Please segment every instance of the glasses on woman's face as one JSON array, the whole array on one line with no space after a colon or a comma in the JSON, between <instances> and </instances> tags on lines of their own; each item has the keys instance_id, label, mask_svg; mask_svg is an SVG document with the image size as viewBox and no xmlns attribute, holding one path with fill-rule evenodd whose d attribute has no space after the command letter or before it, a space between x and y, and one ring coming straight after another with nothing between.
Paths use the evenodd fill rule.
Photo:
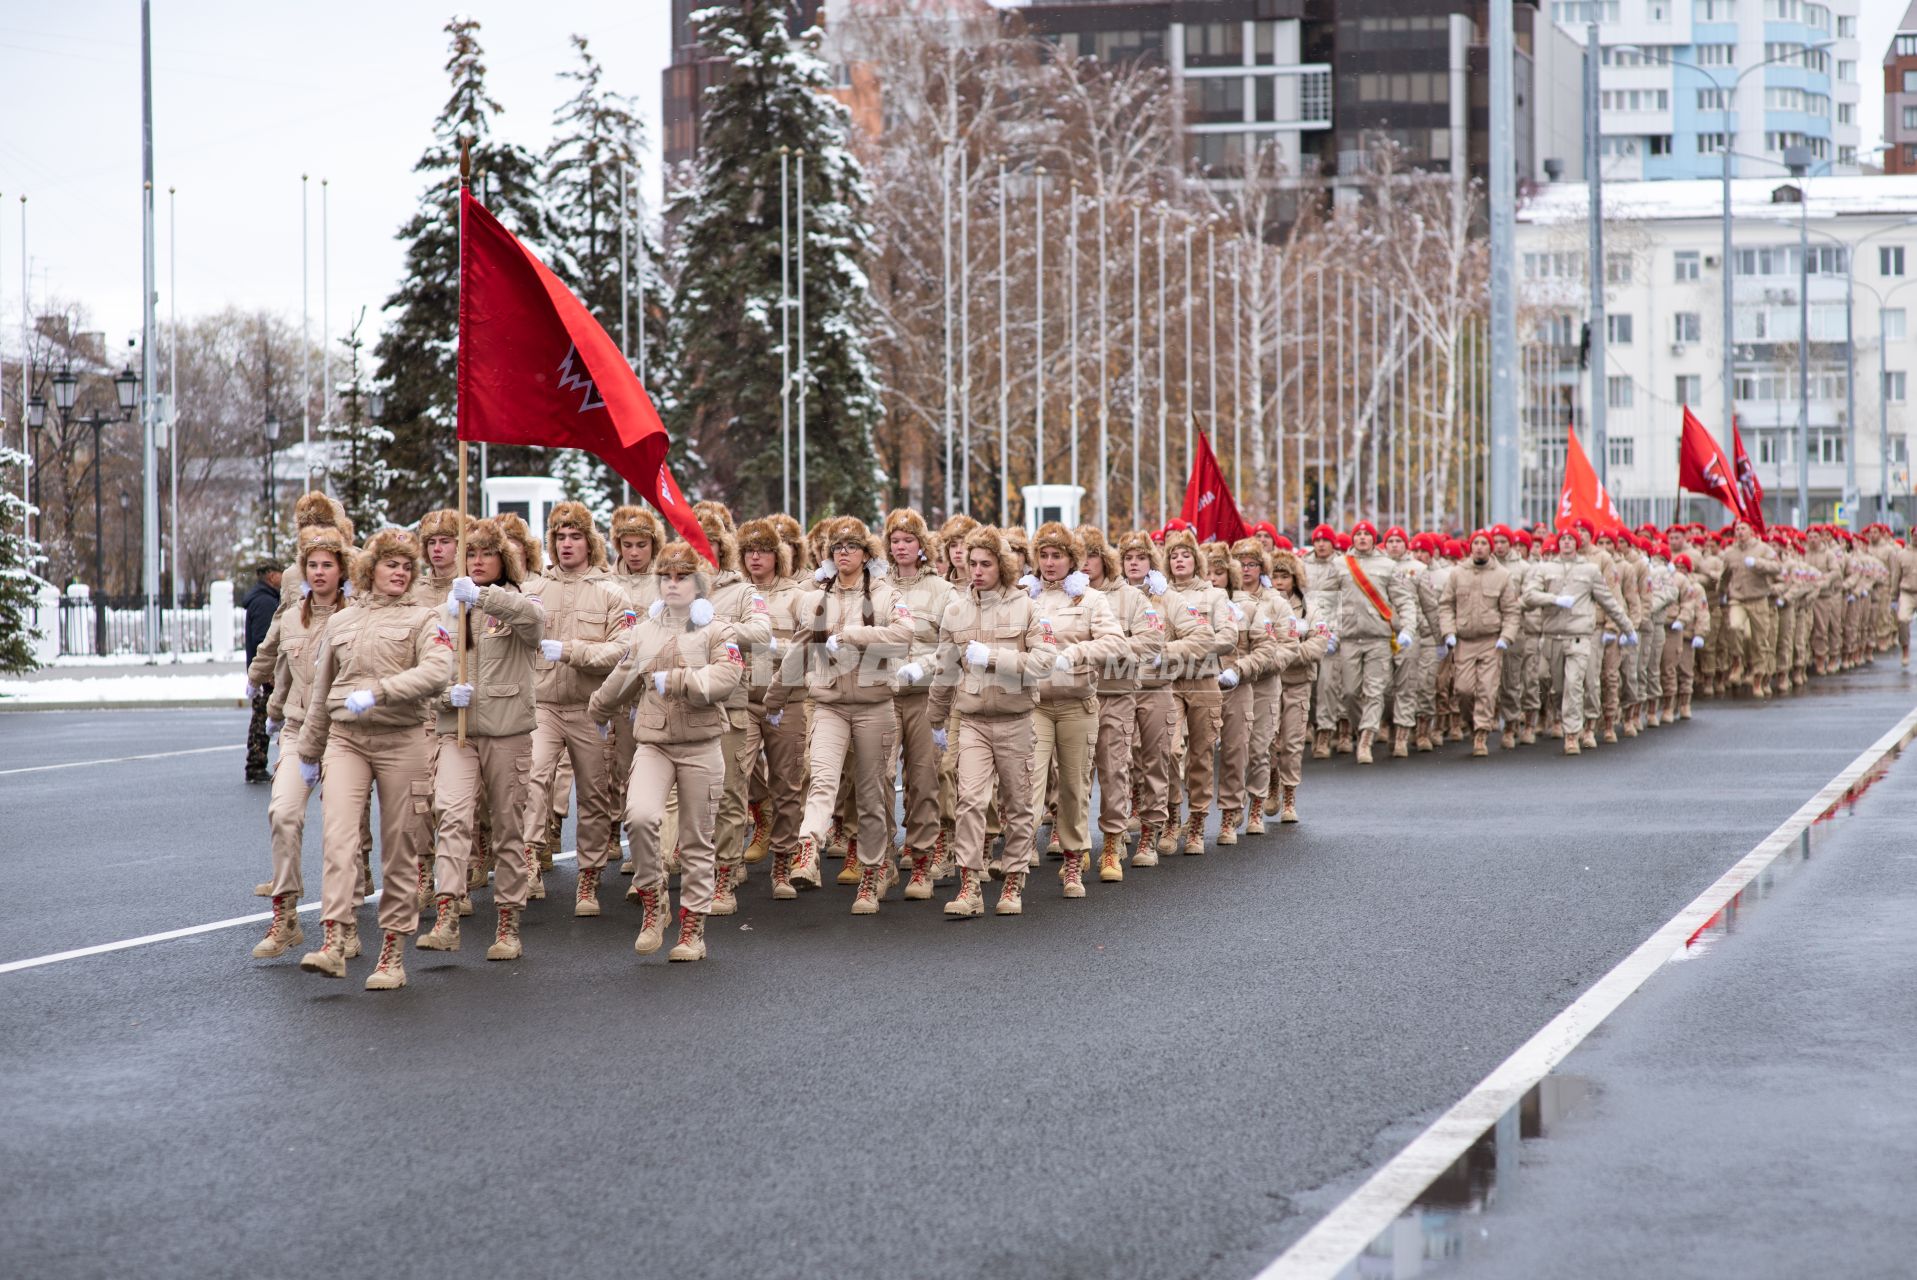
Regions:
<instances>
[{"instance_id":1,"label":"glasses on woman's face","mask_svg":"<svg viewBox=\"0 0 1917 1280\"><path fill-rule=\"evenodd\" d=\"M865 549L862 543L848 541L834 544L830 549L833 555L849 554L856 552L862 553Z\"/></svg>"}]
</instances>

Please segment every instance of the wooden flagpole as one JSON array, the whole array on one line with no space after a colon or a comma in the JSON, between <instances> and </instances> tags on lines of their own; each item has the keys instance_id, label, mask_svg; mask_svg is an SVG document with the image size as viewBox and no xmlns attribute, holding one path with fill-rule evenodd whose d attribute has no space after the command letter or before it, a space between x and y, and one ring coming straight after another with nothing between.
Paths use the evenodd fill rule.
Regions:
<instances>
[{"instance_id":1,"label":"wooden flagpole","mask_svg":"<svg viewBox=\"0 0 1917 1280\"><path fill-rule=\"evenodd\" d=\"M468 448L465 439L459 435L456 426L459 518L456 545L455 577L466 574L466 548L468 509ZM470 177L470 139L462 136L460 150L459 232L459 287L463 290L463 214L465 197ZM457 602L455 644L457 659L457 683L466 684L468 675L467 664L466 630L468 623L467 606ZM457 708L457 744L463 748L466 740L467 707Z\"/></svg>"}]
</instances>

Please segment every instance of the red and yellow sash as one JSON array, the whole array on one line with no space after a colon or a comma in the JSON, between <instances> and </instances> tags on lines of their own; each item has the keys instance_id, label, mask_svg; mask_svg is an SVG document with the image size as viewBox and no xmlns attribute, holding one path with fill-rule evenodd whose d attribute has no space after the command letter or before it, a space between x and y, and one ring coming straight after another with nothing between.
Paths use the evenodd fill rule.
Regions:
<instances>
[{"instance_id":1,"label":"red and yellow sash","mask_svg":"<svg viewBox=\"0 0 1917 1280\"><path fill-rule=\"evenodd\" d=\"M1399 650L1394 628L1393 613L1386 600L1359 566L1355 557L1347 554L1345 562L1348 573L1392 633L1390 639L1392 653Z\"/></svg>"}]
</instances>

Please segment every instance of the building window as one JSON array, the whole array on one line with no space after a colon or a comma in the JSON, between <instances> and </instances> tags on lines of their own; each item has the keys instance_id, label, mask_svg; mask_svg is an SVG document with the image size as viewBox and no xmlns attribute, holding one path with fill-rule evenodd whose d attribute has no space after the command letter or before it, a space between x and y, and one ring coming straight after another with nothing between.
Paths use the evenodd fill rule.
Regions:
<instances>
[{"instance_id":1,"label":"building window","mask_svg":"<svg viewBox=\"0 0 1917 1280\"><path fill-rule=\"evenodd\" d=\"M1879 246L1880 275L1902 277L1905 273L1905 248L1901 246Z\"/></svg>"},{"instance_id":2,"label":"building window","mask_svg":"<svg viewBox=\"0 0 1917 1280\"><path fill-rule=\"evenodd\" d=\"M1613 345L1631 345L1633 341L1634 326L1632 316L1628 314L1606 314L1606 340Z\"/></svg>"},{"instance_id":3,"label":"building window","mask_svg":"<svg viewBox=\"0 0 1917 1280\"><path fill-rule=\"evenodd\" d=\"M1693 0L1693 19L1697 22L1711 22L1734 21L1736 17L1736 0Z\"/></svg>"},{"instance_id":4,"label":"building window","mask_svg":"<svg viewBox=\"0 0 1917 1280\"><path fill-rule=\"evenodd\" d=\"M1701 314L1694 312L1676 312L1673 317L1673 342L1682 344L1701 342Z\"/></svg>"},{"instance_id":5,"label":"building window","mask_svg":"<svg viewBox=\"0 0 1917 1280\"><path fill-rule=\"evenodd\" d=\"M1672 139L1670 135L1651 135L1646 138L1647 150L1650 156L1668 156L1672 154Z\"/></svg>"},{"instance_id":6,"label":"building window","mask_svg":"<svg viewBox=\"0 0 1917 1280\"><path fill-rule=\"evenodd\" d=\"M1700 133L1696 135L1696 149L1699 154L1717 154L1723 152L1727 145L1726 141L1727 135L1721 131L1711 133Z\"/></svg>"},{"instance_id":7,"label":"building window","mask_svg":"<svg viewBox=\"0 0 1917 1280\"><path fill-rule=\"evenodd\" d=\"M1679 251L1674 254L1674 283L1696 282L1700 277L1700 254L1696 251Z\"/></svg>"},{"instance_id":8,"label":"building window","mask_svg":"<svg viewBox=\"0 0 1917 1280\"><path fill-rule=\"evenodd\" d=\"M1614 409L1631 409L1634 403L1634 384L1630 377L1613 375L1606 378L1606 397L1608 407Z\"/></svg>"},{"instance_id":9,"label":"building window","mask_svg":"<svg viewBox=\"0 0 1917 1280\"><path fill-rule=\"evenodd\" d=\"M1831 67L1831 60L1827 51L1794 42L1770 42L1765 45L1765 61L1797 66L1820 75L1829 75Z\"/></svg>"},{"instance_id":10,"label":"building window","mask_svg":"<svg viewBox=\"0 0 1917 1280\"><path fill-rule=\"evenodd\" d=\"M1732 66L1736 63L1737 44L1701 44L1696 47L1698 63L1703 66Z\"/></svg>"},{"instance_id":11,"label":"building window","mask_svg":"<svg viewBox=\"0 0 1917 1280\"><path fill-rule=\"evenodd\" d=\"M1733 91L1727 88L1696 90L1697 108L1702 111L1721 111L1731 109L1734 105Z\"/></svg>"},{"instance_id":12,"label":"building window","mask_svg":"<svg viewBox=\"0 0 1917 1280\"><path fill-rule=\"evenodd\" d=\"M1633 136L1623 135L1606 135L1601 139L1602 155L1609 157L1636 157L1639 153L1639 139Z\"/></svg>"},{"instance_id":13,"label":"building window","mask_svg":"<svg viewBox=\"0 0 1917 1280\"><path fill-rule=\"evenodd\" d=\"M1917 92L1917 71L1907 71L1903 72L1902 77L1903 93Z\"/></svg>"},{"instance_id":14,"label":"building window","mask_svg":"<svg viewBox=\"0 0 1917 1280\"><path fill-rule=\"evenodd\" d=\"M1904 57L1917 56L1917 35L1907 34L1899 34L1895 40L1896 53L1898 57Z\"/></svg>"},{"instance_id":15,"label":"building window","mask_svg":"<svg viewBox=\"0 0 1917 1280\"><path fill-rule=\"evenodd\" d=\"M1857 39L1857 18L1853 16L1841 16L1837 17L1836 36L1840 39Z\"/></svg>"},{"instance_id":16,"label":"building window","mask_svg":"<svg viewBox=\"0 0 1917 1280\"><path fill-rule=\"evenodd\" d=\"M1220 123L1239 122L1244 119L1244 98L1245 80L1240 77L1207 76L1186 78L1187 120L1194 123Z\"/></svg>"},{"instance_id":17,"label":"building window","mask_svg":"<svg viewBox=\"0 0 1917 1280\"><path fill-rule=\"evenodd\" d=\"M1838 103L1836 110L1836 120L1839 125L1850 125L1855 124L1855 116L1856 104L1848 103Z\"/></svg>"},{"instance_id":18,"label":"building window","mask_svg":"<svg viewBox=\"0 0 1917 1280\"><path fill-rule=\"evenodd\" d=\"M1674 389L1674 400L1681 406L1694 406L1700 403L1702 398L1702 375L1681 374L1675 376Z\"/></svg>"},{"instance_id":19,"label":"building window","mask_svg":"<svg viewBox=\"0 0 1917 1280\"><path fill-rule=\"evenodd\" d=\"M1906 310L1901 308L1883 310L1881 317L1881 336L1884 341L1893 342L1905 342L1907 335L1907 319Z\"/></svg>"},{"instance_id":20,"label":"building window","mask_svg":"<svg viewBox=\"0 0 1917 1280\"><path fill-rule=\"evenodd\" d=\"M1607 283L1614 285L1628 285L1632 283L1633 276L1632 257L1627 254L1606 254L1605 273Z\"/></svg>"},{"instance_id":21,"label":"building window","mask_svg":"<svg viewBox=\"0 0 1917 1280\"><path fill-rule=\"evenodd\" d=\"M1329 72L1311 72L1299 77L1300 114L1304 121L1329 121L1331 116L1331 97L1332 81Z\"/></svg>"},{"instance_id":22,"label":"building window","mask_svg":"<svg viewBox=\"0 0 1917 1280\"><path fill-rule=\"evenodd\" d=\"M1626 90L1606 90L1601 92L1601 108L1606 111L1654 111L1661 112L1669 110L1669 91L1662 89L1630 89Z\"/></svg>"},{"instance_id":23,"label":"building window","mask_svg":"<svg viewBox=\"0 0 1917 1280\"><path fill-rule=\"evenodd\" d=\"M1906 371L1888 370L1882 374L1882 396L1888 403L1902 403L1906 401L1907 383L1907 375Z\"/></svg>"},{"instance_id":24,"label":"building window","mask_svg":"<svg viewBox=\"0 0 1917 1280\"><path fill-rule=\"evenodd\" d=\"M1626 436L1608 436L1606 443L1607 464L1612 468L1631 468L1634 462L1634 438Z\"/></svg>"},{"instance_id":25,"label":"building window","mask_svg":"<svg viewBox=\"0 0 1917 1280\"><path fill-rule=\"evenodd\" d=\"M1243 171L1243 134L1233 133L1206 133L1197 136L1197 157L1202 172L1209 177L1227 178L1240 176Z\"/></svg>"},{"instance_id":26,"label":"building window","mask_svg":"<svg viewBox=\"0 0 1917 1280\"><path fill-rule=\"evenodd\" d=\"M1185 43L1185 65L1197 67L1240 65L1244 62L1243 25L1240 21L1187 24L1184 29Z\"/></svg>"},{"instance_id":27,"label":"building window","mask_svg":"<svg viewBox=\"0 0 1917 1280\"><path fill-rule=\"evenodd\" d=\"M1790 460L1790 438L1788 432L1776 431L1758 432L1757 448L1759 464L1784 464Z\"/></svg>"},{"instance_id":28,"label":"building window","mask_svg":"<svg viewBox=\"0 0 1917 1280\"><path fill-rule=\"evenodd\" d=\"M1592 23L1617 23L1620 19L1620 0L1557 0L1552 9L1554 20L1559 23L1583 26Z\"/></svg>"},{"instance_id":29,"label":"building window","mask_svg":"<svg viewBox=\"0 0 1917 1280\"><path fill-rule=\"evenodd\" d=\"M1810 442L1811 462L1829 465L1844 463L1845 439L1841 432L1829 431L1812 432Z\"/></svg>"},{"instance_id":30,"label":"building window","mask_svg":"<svg viewBox=\"0 0 1917 1280\"><path fill-rule=\"evenodd\" d=\"M1276 61L1276 41L1277 23L1270 21L1254 22L1253 32L1254 38L1254 64L1259 65L1274 65Z\"/></svg>"},{"instance_id":31,"label":"building window","mask_svg":"<svg viewBox=\"0 0 1917 1280\"><path fill-rule=\"evenodd\" d=\"M1917 107L1905 106L1902 109L1902 124L1904 129L1917 129Z\"/></svg>"}]
</instances>

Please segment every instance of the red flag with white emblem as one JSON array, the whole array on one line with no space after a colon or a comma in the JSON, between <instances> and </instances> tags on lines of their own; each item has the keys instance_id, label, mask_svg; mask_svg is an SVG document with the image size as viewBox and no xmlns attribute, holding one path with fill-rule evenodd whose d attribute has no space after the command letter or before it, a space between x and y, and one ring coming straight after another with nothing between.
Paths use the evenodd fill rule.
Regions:
<instances>
[{"instance_id":1,"label":"red flag with white emblem","mask_svg":"<svg viewBox=\"0 0 1917 1280\"><path fill-rule=\"evenodd\" d=\"M1567 427L1567 452L1563 485L1555 523L1558 529L1565 530L1579 519L1588 520L1596 534L1626 528L1612 501L1587 458L1573 429Z\"/></svg>"},{"instance_id":2,"label":"red flag with white emblem","mask_svg":"<svg viewBox=\"0 0 1917 1280\"><path fill-rule=\"evenodd\" d=\"M1679 457L1679 485L1682 489L1716 498L1737 514L1741 511L1733 469L1722 449L1686 405L1683 410Z\"/></svg>"},{"instance_id":3,"label":"red flag with white emblem","mask_svg":"<svg viewBox=\"0 0 1917 1280\"><path fill-rule=\"evenodd\" d=\"M650 397L617 346L574 293L464 189L459 302L458 437L466 441L580 449L597 456L659 510L681 537L712 564L717 558L666 464L669 439Z\"/></svg>"},{"instance_id":4,"label":"red flag with white emblem","mask_svg":"<svg viewBox=\"0 0 1917 1280\"><path fill-rule=\"evenodd\" d=\"M1195 455L1180 517L1189 525L1200 542L1216 541L1233 542L1249 536L1205 433L1197 430Z\"/></svg>"}]
</instances>

